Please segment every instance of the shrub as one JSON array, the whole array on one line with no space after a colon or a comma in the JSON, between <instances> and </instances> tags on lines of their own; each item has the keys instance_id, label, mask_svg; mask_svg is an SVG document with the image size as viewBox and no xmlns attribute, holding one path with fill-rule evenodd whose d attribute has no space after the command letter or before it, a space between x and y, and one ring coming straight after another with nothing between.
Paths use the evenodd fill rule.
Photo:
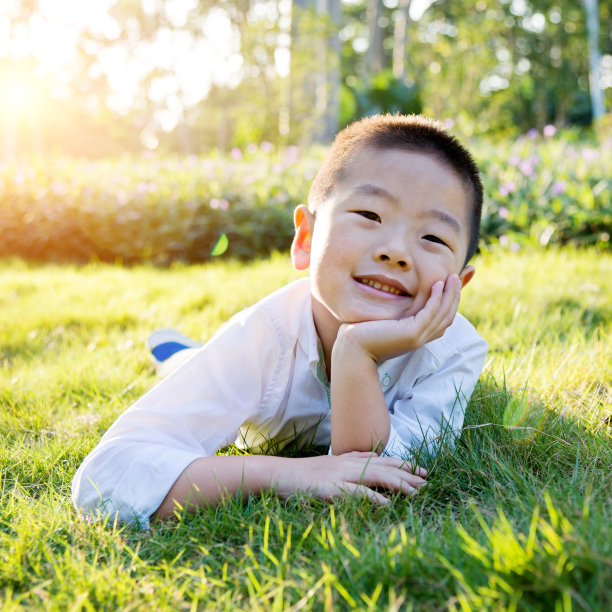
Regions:
<instances>
[{"instance_id":1,"label":"shrub","mask_svg":"<svg viewBox=\"0 0 612 612\"><path fill-rule=\"evenodd\" d=\"M228 255L245 259L289 248L292 235L292 210L306 199L309 186L325 152L317 147L301 153L296 146L277 150L265 141L259 147L251 145L244 150L234 149L227 155L214 154L207 157L142 155L92 161L66 158L39 158L31 162L0 165L0 256L19 256L32 259L86 261L94 259L132 263L146 259L162 265L174 261L206 261L222 233L228 237ZM523 244L569 244L609 248L612 223L612 139L596 146L569 134L560 137L550 125L542 135L530 134L512 141L480 142L472 147L482 169L486 195L482 227L483 245L498 243L516 250Z\"/></svg>"},{"instance_id":2,"label":"shrub","mask_svg":"<svg viewBox=\"0 0 612 612\"><path fill-rule=\"evenodd\" d=\"M305 200L309 184L320 161L318 151L311 151L309 157L301 157L294 146L277 152L264 143L261 148L243 153L235 149L230 156L190 157L127 156L112 160L90 161L62 158L38 159L29 164L8 164L0 168L0 255L40 259L83 261L95 259L128 263L149 259L161 264L176 260L192 262L206 260L220 236L225 233L229 239L228 254L242 258L248 258L288 248L292 235L292 212L294 207Z\"/></svg>"},{"instance_id":3,"label":"shrub","mask_svg":"<svg viewBox=\"0 0 612 612\"><path fill-rule=\"evenodd\" d=\"M522 244L594 246L610 248L612 221L612 138L602 143L580 141L572 133L559 138L553 126L547 126L541 136L535 130L513 142L488 143L477 148L477 154L484 177L486 202L482 225L483 237L487 243L495 242L516 249Z\"/></svg>"}]
</instances>

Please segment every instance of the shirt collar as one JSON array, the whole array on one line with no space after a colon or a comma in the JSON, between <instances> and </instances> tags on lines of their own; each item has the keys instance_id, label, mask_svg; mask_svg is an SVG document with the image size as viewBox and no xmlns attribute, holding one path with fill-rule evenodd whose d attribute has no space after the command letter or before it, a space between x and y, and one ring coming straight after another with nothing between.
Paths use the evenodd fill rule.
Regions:
<instances>
[{"instance_id":1,"label":"shirt collar","mask_svg":"<svg viewBox=\"0 0 612 612\"><path fill-rule=\"evenodd\" d=\"M326 388L329 388L329 380L326 372L323 348L315 328L312 310L311 301L309 300L307 306L303 311L301 325L301 332L299 335L299 343L302 349L307 356L307 362L312 373ZM407 360L411 357L411 353L406 354L377 364L380 382L384 392L396 382L406 365Z\"/></svg>"},{"instance_id":2,"label":"shirt collar","mask_svg":"<svg viewBox=\"0 0 612 612\"><path fill-rule=\"evenodd\" d=\"M315 328L312 310L311 301L309 301L307 306L304 310L302 317L301 328L301 332L299 335L299 343L302 349L307 356L307 362L312 373L324 386L329 387L329 381L326 372L324 356L322 345Z\"/></svg>"}]
</instances>

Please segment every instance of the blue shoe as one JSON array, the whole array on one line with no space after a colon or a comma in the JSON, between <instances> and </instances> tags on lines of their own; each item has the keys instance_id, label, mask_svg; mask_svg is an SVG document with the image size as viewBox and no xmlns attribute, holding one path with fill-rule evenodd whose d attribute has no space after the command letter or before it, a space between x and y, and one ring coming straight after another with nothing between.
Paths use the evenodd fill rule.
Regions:
<instances>
[{"instance_id":1,"label":"blue shoe","mask_svg":"<svg viewBox=\"0 0 612 612\"><path fill-rule=\"evenodd\" d=\"M169 328L163 328L153 331L146 340L147 348L148 346L153 361L158 368L171 357L177 353L186 349L198 348L204 345L200 342L196 341L173 329Z\"/></svg>"}]
</instances>

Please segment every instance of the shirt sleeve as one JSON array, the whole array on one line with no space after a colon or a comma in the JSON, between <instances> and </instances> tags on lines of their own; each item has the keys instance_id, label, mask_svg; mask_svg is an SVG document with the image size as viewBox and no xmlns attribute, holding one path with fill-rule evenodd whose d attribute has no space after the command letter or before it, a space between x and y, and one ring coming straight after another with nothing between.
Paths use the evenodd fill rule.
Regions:
<instances>
[{"instance_id":1,"label":"shirt sleeve","mask_svg":"<svg viewBox=\"0 0 612 612\"><path fill-rule=\"evenodd\" d=\"M422 447L433 454L442 442L452 443L462 426L468 402L483 368L488 348L486 342L474 332L468 342L464 342L440 363L434 355L425 351L422 373L405 389L401 391L390 409L390 434L384 453L393 456L405 457Z\"/></svg>"},{"instance_id":2,"label":"shirt sleeve","mask_svg":"<svg viewBox=\"0 0 612 612\"><path fill-rule=\"evenodd\" d=\"M219 448L236 440L239 429L247 421L256 421L266 400L266 393L278 375L280 341L264 311L250 309L235 316L203 347L195 352L191 358L137 401L116 420L76 472L72 485L74 504L82 513L112 518L117 514L120 520L148 527L150 515L160 506L168 491L187 466L198 458L213 455Z\"/></svg>"}]
</instances>

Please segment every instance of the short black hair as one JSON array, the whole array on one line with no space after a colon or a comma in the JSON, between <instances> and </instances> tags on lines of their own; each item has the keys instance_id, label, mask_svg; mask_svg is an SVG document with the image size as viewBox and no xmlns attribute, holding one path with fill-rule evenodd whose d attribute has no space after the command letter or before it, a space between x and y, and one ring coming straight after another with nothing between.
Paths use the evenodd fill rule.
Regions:
<instances>
[{"instance_id":1,"label":"short black hair","mask_svg":"<svg viewBox=\"0 0 612 612\"><path fill-rule=\"evenodd\" d=\"M337 134L327 156L314 179L308 195L309 206L313 211L329 197L337 184L346 173L354 154L365 147L372 147L378 149L396 149L429 154L456 172L465 184L472 202L469 243L464 267L477 251L479 241L483 199L483 190L480 172L471 154L441 122L419 115L395 115L387 114L367 117L353 123Z\"/></svg>"}]
</instances>

